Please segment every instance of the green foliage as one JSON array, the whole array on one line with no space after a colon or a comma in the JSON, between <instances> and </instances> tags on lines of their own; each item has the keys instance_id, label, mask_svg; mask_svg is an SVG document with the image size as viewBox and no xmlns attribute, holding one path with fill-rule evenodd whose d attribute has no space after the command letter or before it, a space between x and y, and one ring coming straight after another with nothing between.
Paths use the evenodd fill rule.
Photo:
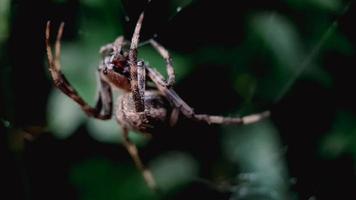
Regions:
<instances>
[{"instance_id":1,"label":"green foliage","mask_svg":"<svg viewBox=\"0 0 356 200\"><path fill-rule=\"evenodd\" d=\"M334 159L343 154L351 154L356 162L356 118L353 114L345 111L340 111L337 116L330 132L325 135L322 139L320 145L320 155L326 158L330 159Z\"/></svg>"},{"instance_id":2,"label":"green foliage","mask_svg":"<svg viewBox=\"0 0 356 200\"><path fill-rule=\"evenodd\" d=\"M148 189L143 180L140 173L137 173L137 169L133 165L125 163L115 163L105 159L99 158L86 160L75 165L71 170L70 176L71 182L79 191L80 199L84 200L99 199L125 199L129 200L142 199L158 199L158 196ZM156 178L159 187L164 193L174 192L178 188L183 186L190 181L197 175L197 164L189 155L177 152L171 152L158 156L155 160L151 161L149 166Z\"/></svg>"},{"instance_id":3,"label":"green foliage","mask_svg":"<svg viewBox=\"0 0 356 200\"><path fill-rule=\"evenodd\" d=\"M284 159L282 147L279 144L278 134L276 129L271 122L265 121L263 122L237 128L226 128L225 135L222 142L222 146L226 157L236 164L241 168L241 173L236 178L241 185L237 187L234 193L234 199L254 199L253 196L261 196L257 199L286 199L288 191L288 177Z\"/></svg>"},{"instance_id":4,"label":"green foliage","mask_svg":"<svg viewBox=\"0 0 356 200\"><path fill-rule=\"evenodd\" d=\"M70 136L79 126L86 118L85 115L77 105L69 98L65 96L58 90L54 90L49 98L48 111L48 115L49 127L54 135L59 138L64 139Z\"/></svg>"},{"instance_id":5,"label":"green foliage","mask_svg":"<svg viewBox=\"0 0 356 200\"><path fill-rule=\"evenodd\" d=\"M268 91L267 98L273 101L285 85L298 74L299 75L298 71L303 70L301 65L303 50L302 52L301 42L296 29L291 22L284 17L275 13L261 13L252 17L250 24L252 32L257 41L252 41L255 43L261 43L266 52L270 54L273 67L271 73L274 77L272 82L268 81L269 83L265 85L266 89L261 91Z\"/></svg>"},{"instance_id":6,"label":"green foliage","mask_svg":"<svg viewBox=\"0 0 356 200\"><path fill-rule=\"evenodd\" d=\"M85 161L72 168L70 177L73 184L79 191L80 199L85 200L108 199L108 200L115 199L143 199L141 198L150 199L155 199L151 191L150 192L142 179L141 175L137 173L136 168L130 165L124 165L117 163L113 163L107 160L101 159L93 159L91 160Z\"/></svg>"},{"instance_id":7,"label":"green foliage","mask_svg":"<svg viewBox=\"0 0 356 200\"><path fill-rule=\"evenodd\" d=\"M302 9L313 9L318 10L333 11L333 12L338 11L341 9L342 9L342 1L340 0L288 0L287 2L294 6L295 7Z\"/></svg>"},{"instance_id":8,"label":"green foliage","mask_svg":"<svg viewBox=\"0 0 356 200\"><path fill-rule=\"evenodd\" d=\"M8 19L9 15L8 10L9 12L10 1L8 0L1 0L0 3L0 45L4 39L8 36Z\"/></svg>"},{"instance_id":9,"label":"green foliage","mask_svg":"<svg viewBox=\"0 0 356 200\"><path fill-rule=\"evenodd\" d=\"M176 189L183 186L193 180L197 176L198 172L198 165L194 159L187 154L182 153L178 152L170 152L160 156L154 160L150 166L156 178L159 188L166 193Z\"/></svg>"}]
</instances>

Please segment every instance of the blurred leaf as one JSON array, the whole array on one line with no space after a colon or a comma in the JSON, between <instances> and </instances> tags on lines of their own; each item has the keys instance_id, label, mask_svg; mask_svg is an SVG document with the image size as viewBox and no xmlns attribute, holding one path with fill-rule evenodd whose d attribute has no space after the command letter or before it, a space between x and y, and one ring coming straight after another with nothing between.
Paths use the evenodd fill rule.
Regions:
<instances>
[{"instance_id":1,"label":"blurred leaf","mask_svg":"<svg viewBox=\"0 0 356 200\"><path fill-rule=\"evenodd\" d=\"M253 16L250 22L251 31L258 41L252 41L256 43L262 43L268 52L272 54L270 58L272 62L272 66L271 77L263 82L262 85L265 88L259 90L267 99L274 100L277 95L284 89L283 87L292 79L300 75L299 71L302 55L301 41L298 36L295 27L283 16L273 13L264 13Z\"/></svg>"},{"instance_id":2,"label":"blurred leaf","mask_svg":"<svg viewBox=\"0 0 356 200\"><path fill-rule=\"evenodd\" d=\"M286 199L288 185L286 184L287 176L286 168L283 157L283 153L280 146L277 131L271 123L267 121L264 121L256 124L240 127L232 127L228 128L223 140L224 153L230 160L238 165L242 173L237 176L238 181L241 185L236 190L233 196L237 199L249 199L251 197L263 195L267 199Z\"/></svg>"},{"instance_id":3,"label":"blurred leaf","mask_svg":"<svg viewBox=\"0 0 356 200\"><path fill-rule=\"evenodd\" d=\"M347 37L340 32L339 31L335 33L334 33L327 44L329 49L335 50L345 55L347 55L351 56L355 54L355 49L354 47Z\"/></svg>"},{"instance_id":4,"label":"blurred leaf","mask_svg":"<svg viewBox=\"0 0 356 200\"><path fill-rule=\"evenodd\" d=\"M78 190L80 199L85 200L93 200L102 199L109 200L124 199L128 200L141 199L155 199L153 194L145 184L139 171L132 165L128 165L123 163L117 164L104 159L91 159L78 164L71 169L70 176L71 182Z\"/></svg>"},{"instance_id":5,"label":"blurred leaf","mask_svg":"<svg viewBox=\"0 0 356 200\"><path fill-rule=\"evenodd\" d=\"M100 57L98 51L100 47L99 45L91 45L89 40L88 42L81 42L63 43L62 46L61 65L62 65L61 69L71 84L78 92L82 98L86 100L89 104L94 105L97 85L97 74L96 74Z\"/></svg>"},{"instance_id":6,"label":"blurred leaf","mask_svg":"<svg viewBox=\"0 0 356 200\"><path fill-rule=\"evenodd\" d=\"M90 135L95 139L101 142L103 142L118 143L121 139L120 135L121 135L122 130L121 129L115 120L106 120L106 121L94 119L89 119L87 123L87 128Z\"/></svg>"},{"instance_id":7,"label":"blurred leaf","mask_svg":"<svg viewBox=\"0 0 356 200\"><path fill-rule=\"evenodd\" d=\"M166 153L161 155L153 161L151 162L150 167L157 181L157 184L159 188L166 192L174 189L187 183L197 176L198 172L198 167L196 161L191 157L187 154L182 153L178 152L172 152Z\"/></svg>"},{"instance_id":8,"label":"blurred leaf","mask_svg":"<svg viewBox=\"0 0 356 200\"><path fill-rule=\"evenodd\" d=\"M89 44L95 45L97 49L96 52L98 52L99 48L106 43L113 42L118 35L123 35L123 20L119 17L125 14L125 12L122 6L121 1L113 0L104 0L106 1L98 0L83 0L83 8L81 21L83 30L81 32L85 39L90 42Z\"/></svg>"},{"instance_id":9,"label":"blurred leaf","mask_svg":"<svg viewBox=\"0 0 356 200\"><path fill-rule=\"evenodd\" d=\"M301 9L307 9L314 8L319 10L332 11L330 12L339 11L342 7L342 1L340 0L287 0L292 6L297 7Z\"/></svg>"},{"instance_id":10,"label":"blurred leaf","mask_svg":"<svg viewBox=\"0 0 356 200\"><path fill-rule=\"evenodd\" d=\"M311 2L311 3L316 5L317 6L322 9L333 11L335 11L341 9L342 3L340 0L313 0L309 2Z\"/></svg>"},{"instance_id":11,"label":"blurred leaf","mask_svg":"<svg viewBox=\"0 0 356 200\"><path fill-rule=\"evenodd\" d=\"M321 155L324 157L332 159L339 156L343 153L352 153L356 160L356 117L350 113L346 112L339 112L331 130L325 137L321 139L320 148L319 150Z\"/></svg>"},{"instance_id":12,"label":"blurred leaf","mask_svg":"<svg viewBox=\"0 0 356 200\"><path fill-rule=\"evenodd\" d=\"M323 157L331 158L335 158L341 154L345 152L349 144L349 138L347 135L347 133L339 132L338 133L334 133L330 134L322 140L322 143L320 147L321 155L322 153Z\"/></svg>"},{"instance_id":13,"label":"blurred leaf","mask_svg":"<svg viewBox=\"0 0 356 200\"><path fill-rule=\"evenodd\" d=\"M58 90L53 90L49 96L47 112L47 118L51 132L57 137L63 139L68 137L78 128L81 123L85 120L86 116L76 103L68 97L66 96Z\"/></svg>"},{"instance_id":14,"label":"blurred leaf","mask_svg":"<svg viewBox=\"0 0 356 200\"><path fill-rule=\"evenodd\" d=\"M94 7L98 9L102 6L104 1L100 0L82 0L82 2L81 0L82 4L89 6Z\"/></svg>"},{"instance_id":15,"label":"blurred leaf","mask_svg":"<svg viewBox=\"0 0 356 200\"><path fill-rule=\"evenodd\" d=\"M302 44L297 34L297 31L290 21L289 21L283 16L273 13L265 13L254 16L251 22L251 26L257 35L273 53L277 60L280 65L286 68L285 70L294 71L296 66L302 55L302 52L300 44Z\"/></svg>"},{"instance_id":16,"label":"blurred leaf","mask_svg":"<svg viewBox=\"0 0 356 200\"><path fill-rule=\"evenodd\" d=\"M316 81L323 86L327 88L328 88L332 87L333 79L332 81L332 76L325 70L320 67L314 66L306 69L303 75L303 79L307 79Z\"/></svg>"},{"instance_id":17,"label":"blurred leaf","mask_svg":"<svg viewBox=\"0 0 356 200\"><path fill-rule=\"evenodd\" d=\"M1 44L3 40L7 38L8 34L8 20L10 4L10 0L1 0L0 3L0 44Z\"/></svg>"},{"instance_id":18,"label":"blurred leaf","mask_svg":"<svg viewBox=\"0 0 356 200\"><path fill-rule=\"evenodd\" d=\"M241 73L237 75L235 79L235 85L238 92L245 100L248 100L252 98L254 94L256 87L257 82L256 78L251 75L247 73Z\"/></svg>"},{"instance_id":19,"label":"blurred leaf","mask_svg":"<svg viewBox=\"0 0 356 200\"><path fill-rule=\"evenodd\" d=\"M121 125L116 122L117 121L113 119L105 121L90 118L87 123L87 127L90 135L95 139L98 141L102 142L115 143L122 143L123 140L122 135L122 129ZM131 131L129 135L129 137L137 146L141 146L145 145L148 141L148 138L141 133Z\"/></svg>"},{"instance_id":20,"label":"blurred leaf","mask_svg":"<svg viewBox=\"0 0 356 200\"><path fill-rule=\"evenodd\" d=\"M330 26L323 34L316 44L313 45L308 53L305 53L303 49L303 43L299 36L295 27L288 19L283 16L273 13L256 14L251 20L250 25L252 32L257 39L261 41L267 51L265 53L271 54L269 58L268 57L271 67L268 77L262 77L260 87L258 91L263 97L275 102L280 100L286 93L298 78L302 75L307 75L305 77L310 78L326 85L330 85L331 81L330 75L320 67L315 64L315 57L317 56L325 42L333 32L334 27Z\"/></svg>"}]
</instances>

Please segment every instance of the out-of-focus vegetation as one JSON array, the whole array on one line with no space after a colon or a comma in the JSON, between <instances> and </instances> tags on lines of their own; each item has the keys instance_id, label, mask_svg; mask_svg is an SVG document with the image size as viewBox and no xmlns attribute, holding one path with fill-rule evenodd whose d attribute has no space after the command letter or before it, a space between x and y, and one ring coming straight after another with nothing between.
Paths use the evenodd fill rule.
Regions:
<instances>
[{"instance_id":1,"label":"out-of-focus vegetation","mask_svg":"<svg viewBox=\"0 0 356 200\"><path fill-rule=\"evenodd\" d=\"M229 199L233 200L272 199L327 199L337 194L337 199L354 199L356 182L356 125L356 106L353 91L354 80L352 71L355 64L355 32L352 27L355 16L355 5L346 1L336 0L286 0L261 2L257 1L241 2L190 0L153 0L148 4L143 0L92 0L22 1L0 0L0 92L1 148L5 153L4 162L7 167L3 172L9 177L4 179L11 199L162 199ZM101 46L112 41L121 34L130 39L138 15L144 9L146 13L141 36L142 45L138 55L165 75L164 60L145 41L153 37L166 47L172 55L177 77L176 90L197 112L232 116L248 114L271 109L272 117L257 124L245 126L209 126L188 121L182 117L177 127L148 138L133 132L129 135L139 147L143 160L153 172L162 193L156 195L150 192L121 143L121 130L114 120L100 121L88 118L75 103L53 87L47 68L44 45L44 30L46 21L51 19L53 39L60 21L66 22L61 59L63 72L84 99L94 106L96 94L96 69L100 60L98 51Z\"/></svg>"}]
</instances>

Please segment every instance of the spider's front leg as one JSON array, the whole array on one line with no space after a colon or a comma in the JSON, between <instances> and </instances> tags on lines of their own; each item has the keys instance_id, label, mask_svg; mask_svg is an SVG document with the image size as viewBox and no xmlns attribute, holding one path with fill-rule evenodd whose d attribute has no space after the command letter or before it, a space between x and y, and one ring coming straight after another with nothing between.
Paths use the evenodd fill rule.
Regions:
<instances>
[{"instance_id":1,"label":"spider's front leg","mask_svg":"<svg viewBox=\"0 0 356 200\"><path fill-rule=\"evenodd\" d=\"M70 84L66 78L63 74L61 70L60 59L60 54L61 46L60 41L63 33L64 25L62 22L58 31L56 40L55 45L55 53L53 57L50 41L50 22L47 22L46 31L46 39L45 37L47 54L51 76L56 87L59 89L69 97L75 101L88 116L93 117L104 120L111 118L112 114L112 93L111 86L105 81L100 77L100 89L98 99L95 107L92 107L88 104L80 97L78 93Z\"/></svg>"},{"instance_id":2,"label":"spider's front leg","mask_svg":"<svg viewBox=\"0 0 356 200\"><path fill-rule=\"evenodd\" d=\"M138 64L137 59L137 49L139 40L139 36L141 28L144 15L144 13L142 13L139 17L138 21L135 28L132 38L129 53L130 76L131 80L131 82L130 80L132 96L134 101L135 107L136 112L141 113L143 113L145 109L144 100L144 87L145 81L139 81L139 78L143 79L142 78L143 74L145 71L143 67L143 65Z\"/></svg>"},{"instance_id":3,"label":"spider's front leg","mask_svg":"<svg viewBox=\"0 0 356 200\"><path fill-rule=\"evenodd\" d=\"M172 59L168 51L163 46L158 43L153 39L150 40L151 45L155 48L164 59L166 63L166 68L168 76L167 83L167 87L170 87L174 85L175 81L175 72L173 66Z\"/></svg>"},{"instance_id":4,"label":"spider's front leg","mask_svg":"<svg viewBox=\"0 0 356 200\"><path fill-rule=\"evenodd\" d=\"M104 59L104 57L109 56L113 53L116 54L120 54L122 50L123 47L126 43L123 36L118 36L113 43L110 43L105 45L100 48L99 52L102 56Z\"/></svg>"}]
</instances>

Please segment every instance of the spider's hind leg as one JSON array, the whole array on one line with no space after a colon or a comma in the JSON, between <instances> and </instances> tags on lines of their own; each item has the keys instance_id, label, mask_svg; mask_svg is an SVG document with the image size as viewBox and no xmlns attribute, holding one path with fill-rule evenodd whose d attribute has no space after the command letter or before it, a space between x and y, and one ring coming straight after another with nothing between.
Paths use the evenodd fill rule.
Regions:
<instances>
[{"instance_id":1,"label":"spider's hind leg","mask_svg":"<svg viewBox=\"0 0 356 200\"><path fill-rule=\"evenodd\" d=\"M172 88L168 88L165 84L165 82L162 75L154 69L148 66L146 66L147 71L150 78L156 85L160 91L175 108L179 109L181 113L190 119L203 122L210 124L237 124L241 125L254 123L259 121L269 116L271 112L267 111L261 113L253 114L242 117L228 117L195 113L193 109L182 99L179 96Z\"/></svg>"},{"instance_id":2,"label":"spider's hind leg","mask_svg":"<svg viewBox=\"0 0 356 200\"><path fill-rule=\"evenodd\" d=\"M205 122L209 124L239 124L243 125L255 123L267 117L269 117L270 113L269 111L265 111L265 112L253 114L241 117L226 117L213 115L201 114L195 114L195 113L190 117L192 118L199 121Z\"/></svg>"},{"instance_id":3,"label":"spider's hind leg","mask_svg":"<svg viewBox=\"0 0 356 200\"><path fill-rule=\"evenodd\" d=\"M151 171L144 165L139 155L138 150L135 144L130 140L128 135L129 133L127 128L123 128L123 133L124 145L127 150L132 158L136 166L141 172L145 181L151 190L152 189L153 191L157 191L157 187L156 182L153 176Z\"/></svg>"}]
</instances>

